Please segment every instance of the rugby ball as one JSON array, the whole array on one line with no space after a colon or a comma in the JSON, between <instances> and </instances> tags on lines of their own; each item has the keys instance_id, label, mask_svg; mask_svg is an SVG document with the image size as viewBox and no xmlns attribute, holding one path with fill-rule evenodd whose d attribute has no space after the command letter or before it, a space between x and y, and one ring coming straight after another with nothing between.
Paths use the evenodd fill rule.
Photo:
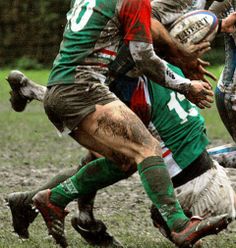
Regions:
<instances>
[{"instance_id":1,"label":"rugby ball","mask_svg":"<svg viewBox=\"0 0 236 248\"><path fill-rule=\"evenodd\" d=\"M184 15L179 18L173 23L169 29L169 32L171 36L175 38L181 43L184 45L196 44L204 40L211 42L215 37L217 33L218 27L218 19L215 14L209 11L205 10L199 10L195 11L189 12L188 13Z\"/></svg>"}]
</instances>

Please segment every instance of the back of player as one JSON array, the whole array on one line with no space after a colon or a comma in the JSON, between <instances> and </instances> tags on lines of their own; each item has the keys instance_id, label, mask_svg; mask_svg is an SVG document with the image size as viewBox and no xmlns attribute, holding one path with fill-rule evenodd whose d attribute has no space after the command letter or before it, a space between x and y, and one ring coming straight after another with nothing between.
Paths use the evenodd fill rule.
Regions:
<instances>
[{"instance_id":1,"label":"back of player","mask_svg":"<svg viewBox=\"0 0 236 248\"><path fill-rule=\"evenodd\" d=\"M131 17L133 13L138 13L137 9L146 3L144 1L137 6L135 10L127 0L113 0L109 1L103 0L87 0L83 1L79 0L75 0L71 2L72 8L67 14L67 24L64 31L63 40L61 44L59 53L54 63L49 79L49 86L57 84L70 84L74 83L74 78L85 78L88 72L94 73L94 78L99 78L102 82L105 79L98 73L105 74L108 72L107 66L115 57L121 41L128 39L129 41L131 35L136 40L147 42L151 42L151 37L145 38L146 32L145 28L141 33L140 29L136 34L130 32L133 26L137 25L137 19ZM138 23L142 26L143 23Z\"/></svg>"},{"instance_id":2,"label":"back of player","mask_svg":"<svg viewBox=\"0 0 236 248\"><path fill-rule=\"evenodd\" d=\"M204 151L208 143L208 139L206 135L206 131L204 123L204 119L199 113L196 106L187 100L185 96L176 92L162 87L150 81L149 90L151 96L152 110L152 116L149 126L150 129L152 125L152 133L156 129L161 137L166 146L173 154L173 158L176 162L176 165L169 170L171 176L174 176L179 173L196 159L198 158L200 154ZM172 67L175 70L179 70L176 68ZM183 75L181 71L178 72Z\"/></svg>"},{"instance_id":3,"label":"back of player","mask_svg":"<svg viewBox=\"0 0 236 248\"><path fill-rule=\"evenodd\" d=\"M135 78L123 77L118 79L110 85L110 90L116 94L120 99L136 113L148 128L154 137L161 141L162 150L164 151L164 159L171 177L178 175L181 171L187 167L202 154L208 144L208 140L203 117L199 113L197 107L185 98L185 96L174 91L163 87L149 80L145 77ZM176 67L169 64L169 66L174 71L182 76L184 76L181 70Z\"/></svg>"},{"instance_id":4,"label":"back of player","mask_svg":"<svg viewBox=\"0 0 236 248\"><path fill-rule=\"evenodd\" d=\"M67 84L73 83L76 72L76 67L80 65L80 71L84 71L89 70L89 66L98 70L102 69L101 64L104 64L103 72L105 67L111 60L111 59L116 53L119 43L120 38L119 23L116 17L115 13L117 10L119 1L115 0L107 1L106 3L102 0L90 0L88 1L74 0L71 5L73 6L67 14L67 25L64 32L63 39L60 48L60 52L55 60L49 79L49 85L60 84L60 83ZM113 39L106 39L108 31L111 38ZM98 18L100 22L97 22Z\"/></svg>"}]
</instances>

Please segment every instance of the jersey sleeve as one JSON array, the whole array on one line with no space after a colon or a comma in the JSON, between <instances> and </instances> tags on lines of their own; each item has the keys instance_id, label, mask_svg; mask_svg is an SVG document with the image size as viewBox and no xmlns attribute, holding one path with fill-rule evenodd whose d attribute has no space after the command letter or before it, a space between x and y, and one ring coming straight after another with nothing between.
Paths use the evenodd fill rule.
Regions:
<instances>
[{"instance_id":1,"label":"jersey sleeve","mask_svg":"<svg viewBox=\"0 0 236 248\"><path fill-rule=\"evenodd\" d=\"M151 23L151 9L150 0L124 0L121 7L119 15L120 20L123 28L124 40L125 42L132 41L137 41L149 43L152 43L152 38L150 29Z\"/></svg>"}]
</instances>

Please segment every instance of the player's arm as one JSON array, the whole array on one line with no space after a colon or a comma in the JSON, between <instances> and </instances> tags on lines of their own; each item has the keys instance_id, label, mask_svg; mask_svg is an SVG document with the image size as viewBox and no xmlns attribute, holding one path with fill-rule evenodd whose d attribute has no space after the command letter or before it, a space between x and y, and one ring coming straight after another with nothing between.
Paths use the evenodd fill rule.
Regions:
<instances>
[{"instance_id":1,"label":"player's arm","mask_svg":"<svg viewBox=\"0 0 236 248\"><path fill-rule=\"evenodd\" d=\"M121 14L120 18L122 23L124 27L124 40L130 51L132 59L134 60L135 64L140 71L148 77L154 81L164 86L172 89L184 94L188 97L188 94L190 93L197 98L191 100L196 101L195 103L201 102L204 106L208 107L210 105L204 103L208 102L212 102L212 97L213 93L209 84L198 81L191 81L178 75L171 70L166 62L158 57L155 53L153 47L151 34L150 30L151 20L150 12L151 13L150 5L150 1L146 0L141 1L135 0L137 1L132 1L131 5L129 1L121 8ZM134 6L132 7L132 3Z\"/></svg>"},{"instance_id":2,"label":"player's arm","mask_svg":"<svg viewBox=\"0 0 236 248\"><path fill-rule=\"evenodd\" d=\"M171 37L169 33L165 28L160 21L161 19L159 15L159 7L158 2L154 1L152 3L152 10L151 29L153 38L154 48L158 48L161 53L163 50L169 52L165 54L165 59L175 65L181 68L185 75L187 77L193 80L202 80L208 82L208 81L204 76L208 76L214 80L216 80L215 76L204 68L210 64L199 59L203 54L210 50L210 43L205 41L198 44L193 44L187 47L183 45L172 37Z\"/></svg>"},{"instance_id":3,"label":"player's arm","mask_svg":"<svg viewBox=\"0 0 236 248\"><path fill-rule=\"evenodd\" d=\"M155 53L152 44L142 42L130 41L129 46L131 55L134 60L137 67L149 78L155 82L165 87L170 88L183 94L191 101L198 105L201 108L210 107L209 103L213 102L212 98L213 94L211 87L208 83L201 81L191 81L188 79L183 77L172 71L167 62L159 58Z\"/></svg>"},{"instance_id":4,"label":"player's arm","mask_svg":"<svg viewBox=\"0 0 236 248\"><path fill-rule=\"evenodd\" d=\"M203 54L210 50L210 42L204 41L198 44L193 44L187 48L185 47L171 36L164 26L154 17L152 17L151 22L151 28L153 40L154 47L156 52L162 55L165 54L164 58L173 64L181 68L185 75L189 78L193 80L202 80L208 82L204 76L208 76L215 80L215 76L204 68L209 65L209 63L199 59Z\"/></svg>"},{"instance_id":5,"label":"player's arm","mask_svg":"<svg viewBox=\"0 0 236 248\"><path fill-rule=\"evenodd\" d=\"M175 39L171 37L169 33L163 25L158 20L153 17L151 19L151 29L155 51L159 52L168 51L167 55L166 53L166 58L171 62L179 63L183 59L188 61L189 62L192 58L196 58L201 56L206 52L210 50L210 42L204 41L198 44L195 44L189 49L185 47Z\"/></svg>"}]
</instances>

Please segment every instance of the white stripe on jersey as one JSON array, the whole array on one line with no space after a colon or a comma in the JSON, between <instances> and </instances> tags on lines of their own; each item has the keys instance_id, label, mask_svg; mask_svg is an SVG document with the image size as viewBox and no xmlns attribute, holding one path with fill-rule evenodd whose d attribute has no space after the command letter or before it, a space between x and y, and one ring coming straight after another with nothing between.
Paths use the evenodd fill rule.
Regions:
<instances>
[{"instance_id":1,"label":"white stripe on jersey","mask_svg":"<svg viewBox=\"0 0 236 248\"><path fill-rule=\"evenodd\" d=\"M161 139L159 135L157 130L152 122L150 122L148 126L148 129L149 131L156 139L160 141L161 148L162 150L162 154L163 158L168 170L169 174L171 178L175 176L181 172L182 170L181 168L174 159L173 157L173 153L171 151L165 144Z\"/></svg>"},{"instance_id":2,"label":"white stripe on jersey","mask_svg":"<svg viewBox=\"0 0 236 248\"><path fill-rule=\"evenodd\" d=\"M143 80L144 82L144 91L146 103L151 106L151 104L152 106L149 92L148 85L148 79L144 76L143 76L139 78L139 80Z\"/></svg>"}]
</instances>

